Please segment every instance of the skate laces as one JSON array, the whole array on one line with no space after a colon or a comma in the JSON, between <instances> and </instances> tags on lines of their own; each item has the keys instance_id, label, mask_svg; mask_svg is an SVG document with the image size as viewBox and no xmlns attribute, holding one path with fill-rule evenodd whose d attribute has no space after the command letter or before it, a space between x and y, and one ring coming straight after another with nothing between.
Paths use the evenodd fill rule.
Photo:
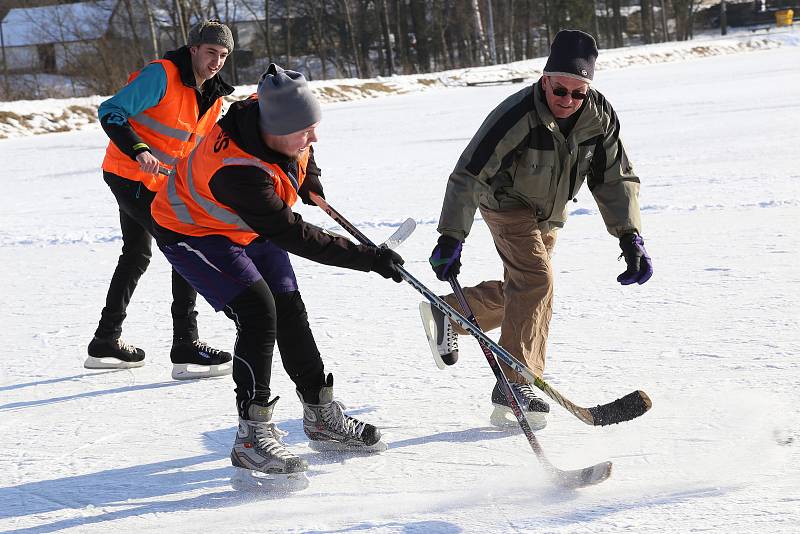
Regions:
<instances>
[{"instance_id":1,"label":"skate laces","mask_svg":"<svg viewBox=\"0 0 800 534\"><path fill-rule=\"evenodd\" d=\"M136 352L136 347L133 345L125 342L120 339L116 340L118 348L124 351L133 354L137 353Z\"/></svg>"},{"instance_id":2,"label":"skate laces","mask_svg":"<svg viewBox=\"0 0 800 534\"><path fill-rule=\"evenodd\" d=\"M269 454L283 460L287 460L295 456L285 448L282 437L288 435L288 432L281 430L273 423L251 423L249 424L253 427L257 445Z\"/></svg>"},{"instance_id":3,"label":"skate laces","mask_svg":"<svg viewBox=\"0 0 800 534\"><path fill-rule=\"evenodd\" d=\"M204 352L213 357L219 356L222 351L214 348L209 345L203 341L199 340L192 341L192 344L196 350Z\"/></svg>"},{"instance_id":4,"label":"skate laces","mask_svg":"<svg viewBox=\"0 0 800 534\"><path fill-rule=\"evenodd\" d=\"M512 386L519 395L527 401L534 399L539 399L534 392L532 384L523 384L511 383Z\"/></svg>"},{"instance_id":5,"label":"skate laces","mask_svg":"<svg viewBox=\"0 0 800 534\"><path fill-rule=\"evenodd\" d=\"M322 407L320 411L324 422L329 426L344 434L359 438L367 424L344 413L344 406L340 401L334 400L330 405Z\"/></svg>"},{"instance_id":6,"label":"skate laces","mask_svg":"<svg viewBox=\"0 0 800 534\"><path fill-rule=\"evenodd\" d=\"M434 307L435 312L439 312L436 317L434 317L436 323L438 323L436 327L439 328L444 328L445 332L445 344L448 352L454 352L458 350L457 334L456 334L451 322L448 317L435 308Z\"/></svg>"},{"instance_id":7,"label":"skate laces","mask_svg":"<svg viewBox=\"0 0 800 534\"><path fill-rule=\"evenodd\" d=\"M458 350L458 346L457 337L458 337L449 321L446 321L446 345L449 352L454 352Z\"/></svg>"}]
</instances>

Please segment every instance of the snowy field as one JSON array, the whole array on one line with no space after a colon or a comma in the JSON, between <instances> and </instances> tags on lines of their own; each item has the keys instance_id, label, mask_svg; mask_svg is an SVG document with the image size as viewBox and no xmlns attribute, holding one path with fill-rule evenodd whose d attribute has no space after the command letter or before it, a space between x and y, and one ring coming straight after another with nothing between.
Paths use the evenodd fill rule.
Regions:
<instances>
[{"instance_id":1,"label":"snowy field","mask_svg":"<svg viewBox=\"0 0 800 534\"><path fill-rule=\"evenodd\" d=\"M441 532L797 532L800 521L800 105L800 46L598 72L595 85L609 98L621 118L623 138L642 181L643 232L656 272L645 286L620 287L614 279L623 269L616 240L607 234L590 194L584 188L555 250L556 296L546 380L580 405L595 405L641 388L653 398L653 409L638 420L608 428L587 427L553 403L549 426L537 435L555 465L572 469L611 459L615 473L604 484L579 491L559 490L548 484L522 434L490 428L492 375L475 341L462 337L459 365L440 371L434 366L417 313L418 295L408 284L395 285L375 275L335 269L295 259L301 287L326 365L336 377L336 394L355 414L381 427L390 450L378 456L321 455L310 450L303 434L300 404L276 356L272 391L282 397L275 414L291 448L309 461L311 487L288 496L239 493L229 487L229 452L237 425L231 378L182 383L170 379L171 302L167 263L158 252L134 296L123 337L147 350L147 366L131 371L89 371L81 367L121 245L115 203L98 170L107 139L100 129L0 141L0 245L3 306L0 369L0 529L5 532ZM400 249L409 270L436 291L446 291L427 266L447 176L462 149L490 109L521 86L450 88L374 100L326 105L317 152L329 201L377 241L408 216L418 221L417 233ZM465 246L461 282L468 285L499 276L502 270L485 225L479 220ZM200 306L201 337L217 347L232 348L234 325L203 302ZM336 229L320 210L298 207L307 220Z\"/></svg>"}]
</instances>

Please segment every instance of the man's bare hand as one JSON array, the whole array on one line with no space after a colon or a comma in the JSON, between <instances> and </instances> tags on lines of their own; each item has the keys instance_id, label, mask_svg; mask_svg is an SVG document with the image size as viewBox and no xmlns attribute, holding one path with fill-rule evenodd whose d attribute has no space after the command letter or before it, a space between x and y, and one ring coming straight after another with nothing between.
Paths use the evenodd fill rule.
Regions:
<instances>
[{"instance_id":1,"label":"man's bare hand","mask_svg":"<svg viewBox=\"0 0 800 534\"><path fill-rule=\"evenodd\" d=\"M136 159L139 164L142 171L148 173L153 174L157 174L159 170L161 163L152 153L148 152L142 152L136 156Z\"/></svg>"}]
</instances>

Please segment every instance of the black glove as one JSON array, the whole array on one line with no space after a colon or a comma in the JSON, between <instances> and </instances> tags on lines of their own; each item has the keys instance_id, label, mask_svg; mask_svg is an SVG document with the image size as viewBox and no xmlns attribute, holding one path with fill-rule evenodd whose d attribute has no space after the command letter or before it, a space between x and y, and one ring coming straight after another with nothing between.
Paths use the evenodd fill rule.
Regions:
<instances>
[{"instance_id":1,"label":"black glove","mask_svg":"<svg viewBox=\"0 0 800 534\"><path fill-rule=\"evenodd\" d=\"M376 256L371 270L378 273L385 278L393 280L399 284L403 279L397 267L398 265L402 265L404 262L403 258L397 253L390 249L385 247L376 248Z\"/></svg>"},{"instance_id":2,"label":"black glove","mask_svg":"<svg viewBox=\"0 0 800 534\"><path fill-rule=\"evenodd\" d=\"M624 285L629 285L634 283L643 284L651 278L653 271L651 259L644 247L644 241L642 237L636 234L626 234L620 237L620 246L622 253L627 265L627 270L617 277L617 281Z\"/></svg>"},{"instance_id":3,"label":"black glove","mask_svg":"<svg viewBox=\"0 0 800 534\"><path fill-rule=\"evenodd\" d=\"M451 275L456 276L459 274L461 265L460 258L462 247L462 242L452 237L445 235L441 235L438 240L437 244L434 248L430 257L429 262L436 275L439 280L446 281Z\"/></svg>"},{"instance_id":4,"label":"black glove","mask_svg":"<svg viewBox=\"0 0 800 534\"><path fill-rule=\"evenodd\" d=\"M307 171L306 177L305 177L301 186L298 191L298 195L304 204L315 206L314 202L310 199L310 194L312 191L324 199L325 197L322 185L319 178L320 174Z\"/></svg>"}]
</instances>

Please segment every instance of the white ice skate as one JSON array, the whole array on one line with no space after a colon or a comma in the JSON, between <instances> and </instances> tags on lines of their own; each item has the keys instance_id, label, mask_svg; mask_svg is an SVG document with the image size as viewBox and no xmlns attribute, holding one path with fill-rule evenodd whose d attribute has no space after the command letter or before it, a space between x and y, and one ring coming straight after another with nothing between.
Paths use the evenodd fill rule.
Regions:
<instances>
[{"instance_id":1,"label":"white ice skate","mask_svg":"<svg viewBox=\"0 0 800 534\"><path fill-rule=\"evenodd\" d=\"M231 462L234 467L234 473L230 480L233 489L247 491L290 492L306 488L310 484L305 474L308 467L306 461L293 454L286 448L281 439L287 433L279 429L271 422L273 410L278 396L265 406L253 403L248 408L248 419L239 418L239 425L234 445L231 452Z\"/></svg>"},{"instance_id":2,"label":"white ice skate","mask_svg":"<svg viewBox=\"0 0 800 534\"><path fill-rule=\"evenodd\" d=\"M530 384L524 384L510 383L512 389L526 419L533 432L545 428L547 424L546 415L549 411L549 405L535 394L533 388ZM490 418L490 423L495 426L502 427L515 427L519 424L500 386L496 382L491 398L494 408Z\"/></svg>"},{"instance_id":3,"label":"white ice skate","mask_svg":"<svg viewBox=\"0 0 800 534\"><path fill-rule=\"evenodd\" d=\"M344 407L341 402L333 400L333 374L327 374L326 385L321 388L319 394L319 404L307 403L301 393L297 392L303 405L304 416L303 421L304 432L309 437L309 447L317 452L336 451L359 452L369 453L385 451L388 447L381 439L381 432L373 425L363 422L344 413Z\"/></svg>"},{"instance_id":4,"label":"white ice skate","mask_svg":"<svg viewBox=\"0 0 800 534\"><path fill-rule=\"evenodd\" d=\"M432 306L429 302L426 301L419 304L419 311L436 366L440 369L444 369L447 366L455 364L458 358L458 347L457 336L448 317L443 314L440 310Z\"/></svg>"}]
</instances>

